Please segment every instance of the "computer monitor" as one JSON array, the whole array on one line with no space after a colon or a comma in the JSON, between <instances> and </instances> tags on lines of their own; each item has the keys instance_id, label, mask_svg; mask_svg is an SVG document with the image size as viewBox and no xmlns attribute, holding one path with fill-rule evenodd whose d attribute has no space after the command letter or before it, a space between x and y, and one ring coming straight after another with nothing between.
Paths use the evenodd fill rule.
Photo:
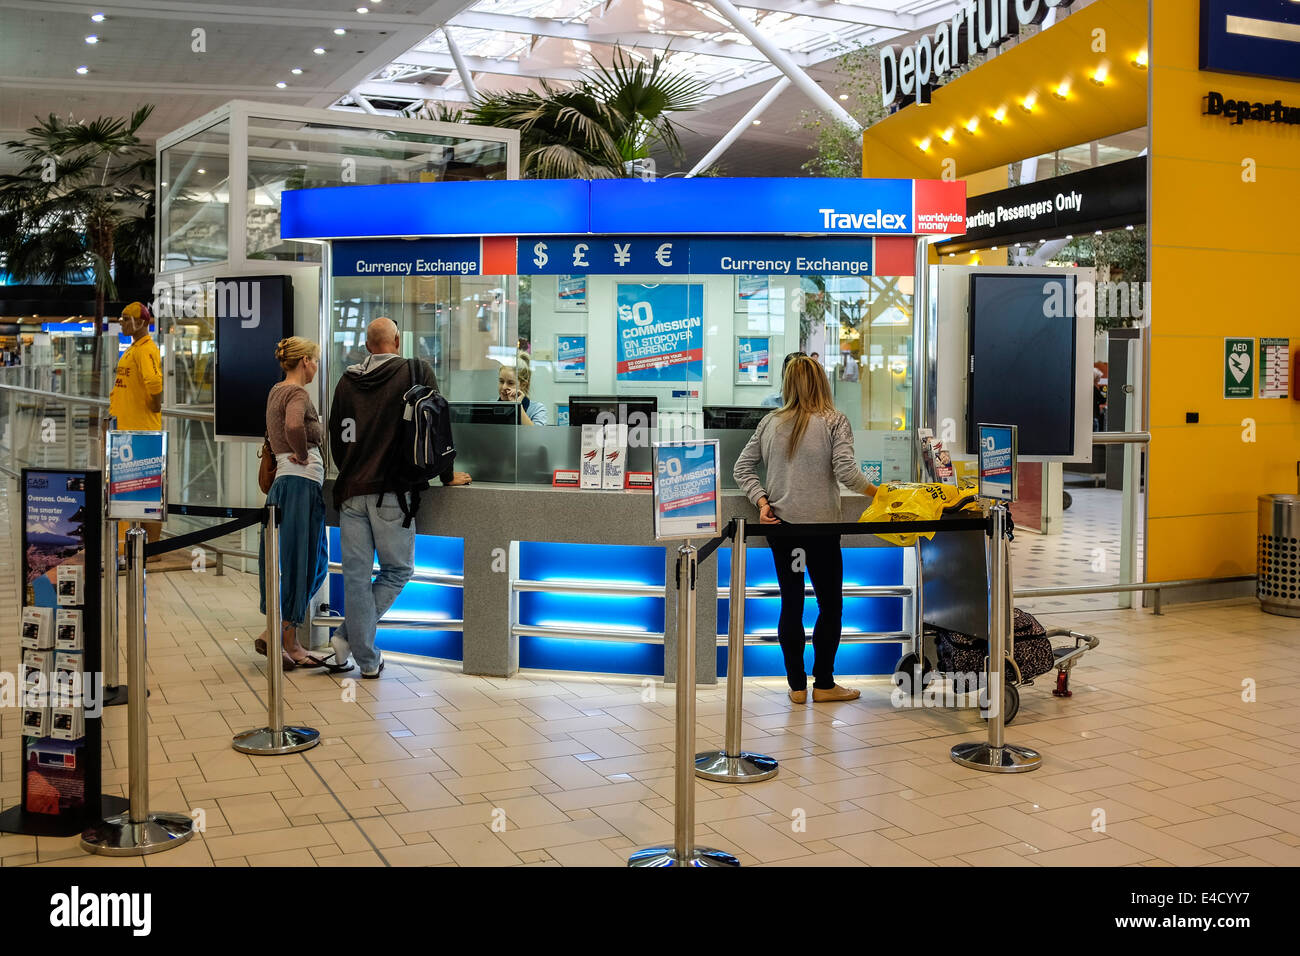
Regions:
<instances>
[{"instance_id":1,"label":"computer monitor","mask_svg":"<svg viewBox=\"0 0 1300 956\"><path fill-rule=\"evenodd\" d=\"M482 424L518 425L520 421L520 404L513 402L497 401L499 402L467 402L449 403L450 419L453 424L461 423Z\"/></svg>"},{"instance_id":2,"label":"computer monitor","mask_svg":"<svg viewBox=\"0 0 1300 956\"><path fill-rule=\"evenodd\" d=\"M737 406L706 406L703 410L703 425L705 429L723 429L752 431L756 429L760 420L774 409L767 407Z\"/></svg>"},{"instance_id":3,"label":"computer monitor","mask_svg":"<svg viewBox=\"0 0 1300 956\"><path fill-rule=\"evenodd\" d=\"M571 395L569 399L569 424L576 427L586 424L596 424L609 423L626 424L634 428L649 428L657 419L657 396L599 395Z\"/></svg>"}]
</instances>

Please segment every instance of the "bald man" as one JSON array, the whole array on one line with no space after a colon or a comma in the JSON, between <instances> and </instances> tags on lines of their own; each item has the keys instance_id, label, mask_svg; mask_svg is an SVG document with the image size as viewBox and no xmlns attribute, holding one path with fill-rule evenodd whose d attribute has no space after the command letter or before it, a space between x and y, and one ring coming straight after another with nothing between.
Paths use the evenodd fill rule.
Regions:
<instances>
[{"instance_id":1,"label":"bald man","mask_svg":"<svg viewBox=\"0 0 1300 956\"><path fill-rule=\"evenodd\" d=\"M375 646L376 623L391 606L413 573L415 526L406 520L413 499L411 487L398 487L389 463L400 436L404 394L414 385L437 386L433 370L423 359L412 364L401 359L398 326L388 317L378 317L366 329L366 360L348 367L336 387L329 415L330 449L338 471L333 490L334 504L339 513L346 618L332 638L336 661L328 669L335 674L351 670L353 658L365 678L377 678L385 665ZM440 478L444 485L468 485L471 476L448 469ZM381 570L371 578L376 554Z\"/></svg>"}]
</instances>

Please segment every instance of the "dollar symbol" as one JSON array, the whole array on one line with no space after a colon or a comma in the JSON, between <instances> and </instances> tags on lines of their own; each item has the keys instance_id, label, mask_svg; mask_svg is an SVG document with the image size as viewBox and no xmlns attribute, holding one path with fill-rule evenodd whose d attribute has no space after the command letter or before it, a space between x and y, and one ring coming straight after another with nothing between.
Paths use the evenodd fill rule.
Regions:
<instances>
[{"instance_id":1,"label":"dollar symbol","mask_svg":"<svg viewBox=\"0 0 1300 956\"><path fill-rule=\"evenodd\" d=\"M539 268L543 267L548 263L549 259L546 250L546 243L538 241L534 247L534 263Z\"/></svg>"}]
</instances>

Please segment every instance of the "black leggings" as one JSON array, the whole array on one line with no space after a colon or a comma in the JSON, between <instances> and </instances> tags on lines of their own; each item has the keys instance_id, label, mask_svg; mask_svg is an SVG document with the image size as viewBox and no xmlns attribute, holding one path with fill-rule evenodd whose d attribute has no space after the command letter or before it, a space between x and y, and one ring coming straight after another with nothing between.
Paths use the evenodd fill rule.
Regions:
<instances>
[{"instance_id":1,"label":"black leggings","mask_svg":"<svg viewBox=\"0 0 1300 956\"><path fill-rule=\"evenodd\" d=\"M805 590L803 568L808 570L818 605L818 615L813 632L814 662L814 688L828 689L834 686L834 663L841 636L843 597L843 561L839 537L820 536L816 537L774 537L769 539L781 593L781 607L778 625L778 637L782 650L790 688L797 691L806 689L807 681L804 665L806 638L803 622ZM800 567L796 570L796 551L801 551Z\"/></svg>"}]
</instances>

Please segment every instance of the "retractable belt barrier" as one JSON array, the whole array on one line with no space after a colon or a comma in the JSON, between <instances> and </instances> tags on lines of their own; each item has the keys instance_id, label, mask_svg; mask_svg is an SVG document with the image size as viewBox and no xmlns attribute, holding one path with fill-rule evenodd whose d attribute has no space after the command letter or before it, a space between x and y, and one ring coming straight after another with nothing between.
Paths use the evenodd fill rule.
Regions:
<instances>
[{"instance_id":1,"label":"retractable belt barrier","mask_svg":"<svg viewBox=\"0 0 1300 956\"><path fill-rule=\"evenodd\" d=\"M1004 742L1005 715L1004 693L1006 647L1011 626L1011 604L1006 570L1010 517L1004 504L993 504L988 515L894 522L847 522L816 524L751 524L740 518L732 518L723 534L700 548L701 562L729 538L733 543L729 604L726 738L723 749L696 755L695 775L718 782L745 783L768 779L778 772L778 763L769 756L744 752L741 742L745 601L746 540L750 538L803 537L833 537L856 534L908 534L982 531L990 538L989 585L989 655L986 662L987 685L988 742L957 745L951 749L950 758L966 767L992 772L1025 772L1041 766L1041 756L1034 751ZM922 661L923 618L920 541L915 547L917 572L914 600L914 652L918 668Z\"/></svg>"},{"instance_id":2,"label":"retractable belt barrier","mask_svg":"<svg viewBox=\"0 0 1300 956\"><path fill-rule=\"evenodd\" d=\"M229 517L233 514L238 516L222 524L146 544L143 553L148 558L173 551L185 549L265 521L267 508L236 509L222 508L200 508L193 506L176 506L168 504L169 515L178 513L191 516L208 517Z\"/></svg>"}]
</instances>

